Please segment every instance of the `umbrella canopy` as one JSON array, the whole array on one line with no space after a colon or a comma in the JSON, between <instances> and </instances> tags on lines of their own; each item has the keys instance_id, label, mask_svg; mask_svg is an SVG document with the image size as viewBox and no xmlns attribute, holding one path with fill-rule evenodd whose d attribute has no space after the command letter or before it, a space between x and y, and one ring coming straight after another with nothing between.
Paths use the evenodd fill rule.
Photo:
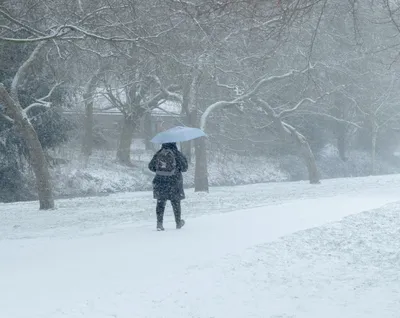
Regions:
<instances>
[{"instance_id":1,"label":"umbrella canopy","mask_svg":"<svg viewBox=\"0 0 400 318\"><path fill-rule=\"evenodd\" d=\"M200 137L207 136L201 129L189 127L182 126L178 126L159 133L151 140L152 143L156 143L161 144L165 143L180 142L192 140Z\"/></svg>"}]
</instances>

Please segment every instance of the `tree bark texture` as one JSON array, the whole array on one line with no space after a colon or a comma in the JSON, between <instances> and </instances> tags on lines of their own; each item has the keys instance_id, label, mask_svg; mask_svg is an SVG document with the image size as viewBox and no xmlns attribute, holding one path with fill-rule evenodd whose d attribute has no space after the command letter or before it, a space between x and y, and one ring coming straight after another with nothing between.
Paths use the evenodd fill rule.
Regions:
<instances>
[{"instance_id":1,"label":"tree bark texture","mask_svg":"<svg viewBox=\"0 0 400 318\"><path fill-rule=\"evenodd\" d=\"M148 150L154 150L154 145L149 141L152 139L154 132L152 128L151 112L146 112L146 114L144 116L144 131L145 149Z\"/></svg>"},{"instance_id":2,"label":"tree bark texture","mask_svg":"<svg viewBox=\"0 0 400 318\"><path fill-rule=\"evenodd\" d=\"M117 160L122 164L127 165L131 165L130 149L133 138L134 133L137 122L137 120L131 116L126 116L123 120L121 133L120 136L117 153Z\"/></svg>"},{"instance_id":3,"label":"tree bark texture","mask_svg":"<svg viewBox=\"0 0 400 318\"><path fill-rule=\"evenodd\" d=\"M35 175L38 194L40 205L40 209L54 209L54 201L52 192L52 188L48 166L45 155L39 140L37 134L29 120L24 113L22 108L17 101L14 101L10 96L3 85L0 83L0 100L5 106L8 114L14 121L14 123L23 138L28 150L29 160Z\"/></svg>"},{"instance_id":4,"label":"tree bark texture","mask_svg":"<svg viewBox=\"0 0 400 318\"><path fill-rule=\"evenodd\" d=\"M196 160L195 169L195 192L208 192L209 190L208 173L207 158L206 141L204 136L194 141L195 145L195 156Z\"/></svg>"},{"instance_id":5,"label":"tree bark texture","mask_svg":"<svg viewBox=\"0 0 400 318\"><path fill-rule=\"evenodd\" d=\"M97 77L95 74L90 80L87 86L86 91L84 95L85 105L84 131L84 135L82 145L82 151L83 155L87 158L91 156L93 148L93 128L94 124L93 111L93 97L95 90L96 79Z\"/></svg>"},{"instance_id":6,"label":"tree bark texture","mask_svg":"<svg viewBox=\"0 0 400 318\"><path fill-rule=\"evenodd\" d=\"M191 84L190 81L187 81L183 88L182 109L182 113L184 116L185 123L188 127L192 125L192 121L191 116L190 107L189 103L191 102L190 99ZM192 163L192 154L191 156L192 143L191 141L187 141L182 143L182 151L188 161L188 163Z\"/></svg>"},{"instance_id":7,"label":"tree bark texture","mask_svg":"<svg viewBox=\"0 0 400 318\"><path fill-rule=\"evenodd\" d=\"M334 128L339 156L342 161L347 161L346 154L346 142L348 129L346 123L337 121L334 124ZM334 116L344 121L346 120L346 104L336 95L334 95L334 106L335 104L334 112Z\"/></svg>"},{"instance_id":8,"label":"tree bark texture","mask_svg":"<svg viewBox=\"0 0 400 318\"><path fill-rule=\"evenodd\" d=\"M206 141L205 136L194 140L195 156L195 176L194 180L195 184L195 192L208 192L209 190L208 172L207 157ZM193 110L190 114L190 119L193 127L196 127L197 119L197 110Z\"/></svg>"},{"instance_id":9,"label":"tree bark texture","mask_svg":"<svg viewBox=\"0 0 400 318\"><path fill-rule=\"evenodd\" d=\"M376 159L376 148L378 132L378 128L375 122L372 123L373 126L371 134L371 173L372 175L376 175L377 174Z\"/></svg>"},{"instance_id":10,"label":"tree bark texture","mask_svg":"<svg viewBox=\"0 0 400 318\"><path fill-rule=\"evenodd\" d=\"M308 142L306 138L292 126L285 123L270 109L268 113L270 117L273 121L275 128L283 139L290 140L298 147L300 154L304 161L308 172L309 180L310 184L320 184L320 175L316 163L314 155Z\"/></svg>"},{"instance_id":11,"label":"tree bark texture","mask_svg":"<svg viewBox=\"0 0 400 318\"><path fill-rule=\"evenodd\" d=\"M306 165L308 171L309 179L310 184L320 184L320 177L318 169L316 163L314 155L308 142L304 136L293 127L284 123L283 122L284 127L289 133L292 139L298 147L301 155Z\"/></svg>"},{"instance_id":12,"label":"tree bark texture","mask_svg":"<svg viewBox=\"0 0 400 318\"><path fill-rule=\"evenodd\" d=\"M344 124L340 124L340 127L338 127L337 136L337 145L340 159L343 161L347 161L346 152L346 129Z\"/></svg>"}]
</instances>

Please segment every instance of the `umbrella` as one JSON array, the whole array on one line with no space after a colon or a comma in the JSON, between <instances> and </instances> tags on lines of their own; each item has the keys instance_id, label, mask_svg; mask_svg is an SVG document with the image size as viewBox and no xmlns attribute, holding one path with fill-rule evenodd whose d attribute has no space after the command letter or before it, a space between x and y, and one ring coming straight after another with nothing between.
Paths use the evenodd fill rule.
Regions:
<instances>
[{"instance_id":1,"label":"umbrella","mask_svg":"<svg viewBox=\"0 0 400 318\"><path fill-rule=\"evenodd\" d=\"M159 133L151 140L152 143L156 143L160 144L165 143L180 142L192 140L200 137L207 136L201 129L183 126L178 126Z\"/></svg>"}]
</instances>

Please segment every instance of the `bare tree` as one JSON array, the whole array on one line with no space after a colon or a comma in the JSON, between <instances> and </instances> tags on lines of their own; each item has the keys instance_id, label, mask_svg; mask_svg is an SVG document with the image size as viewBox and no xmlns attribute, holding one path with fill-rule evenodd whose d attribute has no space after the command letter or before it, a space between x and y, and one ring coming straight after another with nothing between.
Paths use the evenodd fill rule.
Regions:
<instances>
[{"instance_id":1,"label":"bare tree","mask_svg":"<svg viewBox=\"0 0 400 318\"><path fill-rule=\"evenodd\" d=\"M296 128L289 124L283 121L284 116L296 111L303 103L308 102L315 104L317 102L310 98L305 98L298 102L293 108L286 110L281 111L277 113L274 108L265 101L259 98L255 98L256 105L260 105L265 113L272 122L276 130L284 140L288 140L292 142L297 146L304 161L308 170L309 180L311 184L316 184L320 183L320 175L316 164L314 155L305 136L300 133Z\"/></svg>"},{"instance_id":2,"label":"bare tree","mask_svg":"<svg viewBox=\"0 0 400 318\"><path fill-rule=\"evenodd\" d=\"M84 89L84 95L83 95L85 107L84 129L84 133L82 145L82 152L87 161L92 152L93 148L93 130L94 120L93 116L94 104L94 96L96 92L96 88L100 81L100 79L107 67L107 64L102 64L91 76Z\"/></svg>"},{"instance_id":3,"label":"bare tree","mask_svg":"<svg viewBox=\"0 0 400 318\"><path fill-rule=\"evenodd\" d=\"M23 109L19 100L18 91L22 81L37 58L43 46L47 43L53 43L51 50L61 59L65 58L62 52L62 46L79 48L80 52L84 52L97 55L101 57L113 55L108 53L112 50L117 54L122 54L127 51L124 47L134 44L152 47L160 36L175 28L175 24L154 24L151 20L147 23L154 25L153 29L132 23L135 18L131 13L136 9L134 3L129 1L100 1L96 4L83 1L69 3L62 1L34 1L28 5L27 1L22 0L16 3L12 1L3 1L0 7L0 41L21 44L33 43L37 45L34 51L20 68L14 78L9 95L5 88L1 86L1 99L7 110L6 118L13 122L25 140L29 154L29 159L36 176L41 209L53 208L54 204L49 172L43 150L36 133L28 117L28 111L34 107L46 107L50 105L48 101L54 89L46 96L38 99L32 104ZM171 91L160 85L160 91L156 93L148 100L141 100L142 105L126 115L130 123L141 117L144 112L156 106L161 100L173 95ZM95 88L98 75L88 82L85 95L86 99L87 120L84 152L89 155L91 146L92 107L91 96ZM122 138L120 159L127 162L130 158L126 154L127 149L130 145L130 133L126 138ZM146 3L142 9L147 10L153 6ZM149 19L155 15L142 15ZM99 41L106 44L102 46L98 46ZM128 98L137 98L128 94ZM132 24L137 27L127 27Z\"/></svg>"},{"instance_id":4,"label":"bare tree","mask_svg":"<svg viewBox=\"0 0 400 318\"><path fill-rule=\"evenodd\" d=\"M123 119L117 153L117 159L121 164L131 165L130 153L131 151L131 145L134 133L144 115L156 108L166 100L172 100L181 102L181 96L174 92L180 88L174 85L167 87L163 86L160 79L156 75L151 76L149 75L144 78L138 79L134 83L126 85L121 84L113 87L110 81L106 86L105 96L109 99L110 103L123 114ZM111 82L117 83L115 80Z\"/></svg>"},{"instance_id":5,"label":"bare tree","mask_svg":"<svg viewBox=\"0 0 400 318\"><path fill-rule=\"evenodd\" d=\"M281 75L271 76L266 75L257 80L247 91L235 98L229 101L219 101L208 106L201 117L200 124L201 129L206 130L207 120L212 113L227 107L232 107L237 106L241 103L257 98L263 88L269 84L292 77L296 74L303 74L309 71L311 67L308 67L303 70L291 70ZM305 138L291 126L281 121L280 117L276 116L272 108L265 108L269 111L267 113L274 121L274 123L278 130L284 136L290 135L292 138L300 148L306 161L307 166L309 169L310 183L319 183L319 176L317 171L313 154ZM205 146L204 144L199 147L201 147L202 159L206 160L206 154ZM299 108L299 107L305 100L303 101L290 110L293 112ZM261 105L268 105L265 102ZM206 173L206 171L201 171L202 173ZM258 101L262 101L259 98Z\"/></svg>"},{"instance_id":6,"label":"bare tree","mask_svg":"<svg viewBox=\"0 0 400 318\"><path fill-rule=\"evenodd\" d=\"M75 64L89 66L77 73L76 86L85 87L86 128L82 150L87 157L91 153L93 117L93 93L101 89L112 105L121 111L123 119L117 154L118 162L131 165L130 152L133 135L142 118L166 100L181 102L186 125L201 127L212 135L210 119L227 109L233 109L243 115L239 120L251 125L257 107L262 107L280 135L295 142L306 161L311 182L316 183L318 178L312 152L301 127L290 120L312 113L335 120L338 143L342 157L345 158L346 130L356 107L338 102L334 107L328 103L316 105L309 99L306 107L290 108L305 96L319 96L340 84L348 75L359 67L353 60L361 58L362 49L350 55L348 21L329 23L326 17L333 18L332 10L346 6L324 0L250 1L232 0L214 1L186 0L150 1L76 1L69 3L61 1L37 1L28 11L25 1L21 0L15 5L10 0L0 7L0 40L19 43L40 43L46 41L53 44L52 49L61 59L72 52L78 52ZM194 142L196 160L195 191L208 191L207 155L205 139ZM336 53L328 54L335 46L326 39L340 36L339 44L347 49L338 63ZM326 76L310 72L310 65L323 65ZM350 3L348 17L357 18L357 5ZM102 71L91 60L92 56L98 58L100 65L109 64L107 71ZM25 19L42 11L42 19ZM279 96L276 103L271 100L272 90ZM252 113L243 111L243 107L254 107ZM346 83L353 81L358 76L350 76ZM308 66L299 72L305 60ZM257 106L251 106L250 100L256 101ZM224 131L225 139L232 133ZM359 104L362 98L354 96ZM306 82L304 77L297 74L307 74ZM346 25L345 30L339 30L342 25Z\"/></svg>"},{"instance_id":7,"label":"bare tree","mask_svg":"<svg viewBox=\"0 0 400 318\"><path fill-rule=\"evenodd\" d=\"M18 90L21 82L28 72L30 67L35 61L45 43L41 41L36 47L27 60L23 63L14 77L11 87L11 93L10 95L2 84L0 87L0 100L6 107L6 112L10 119L18 130L25 141L28 152L28 158L35 174L38 194L40 203L40 209L50 209L54 208L54 202L48 166L44 152L36 132L29 119L27 113L32 107L50 107L48 100L52 94L56 86L46 95L24 109L22 107L20 103Z\"/></svg>"},{"instance_id":8,"label":"bare tree","mask_svg":"<svg viewBox=\"0 0 400 318\"><path fill-rule=\"evenodd\" d=\"M381 73L382 83L387 86L374 87L374 89L370 89L369 94L360 94L360 92L352 91L353 94L346 94L347 98L351 101L361 117L364 124L360 128L369 132L370 139L371 159L371 174L376 174L377 170L376 161L377 143L379 135L383 130L391 129L392 126L396 126L400 119L400 110L397 103L398 95L397 93L399 88L400 83L396 74L392 71L388 71ZM359 87L364 91L367 89L364 87ZM386 73L390 73L390 78ZM379 74L377 71L375 74Z\"/></svg>"}]
</instances>

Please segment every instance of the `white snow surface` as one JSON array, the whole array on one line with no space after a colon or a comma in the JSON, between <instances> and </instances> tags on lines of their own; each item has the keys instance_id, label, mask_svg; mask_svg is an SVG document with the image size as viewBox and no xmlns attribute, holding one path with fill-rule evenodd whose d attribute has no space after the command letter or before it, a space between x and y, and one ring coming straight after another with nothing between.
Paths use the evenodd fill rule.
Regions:
<instances>
[{"instance_id":1,"label":"white snow surface","mask_svg":"<svg viewBox=\"0 0 400 318\"><path fill-rule=\"evenodd\" d=\"M166 232L155 232L154 203L150 192L118 194L100 197L59 200L55 211L39 211L37 202L0 204L0 317L15 318L60 318L147 317L151 318L284 317L350 317L400 317L400 201L399 197L400 175L392 176L327 180L320 185L310 185L304 182L264 184L235 187L212 188L209 194L187 191L188 199L183 202L183 214L188 224L180 231L175 230L171 210L166 208Z\"/></svg>"}]
</instances>

